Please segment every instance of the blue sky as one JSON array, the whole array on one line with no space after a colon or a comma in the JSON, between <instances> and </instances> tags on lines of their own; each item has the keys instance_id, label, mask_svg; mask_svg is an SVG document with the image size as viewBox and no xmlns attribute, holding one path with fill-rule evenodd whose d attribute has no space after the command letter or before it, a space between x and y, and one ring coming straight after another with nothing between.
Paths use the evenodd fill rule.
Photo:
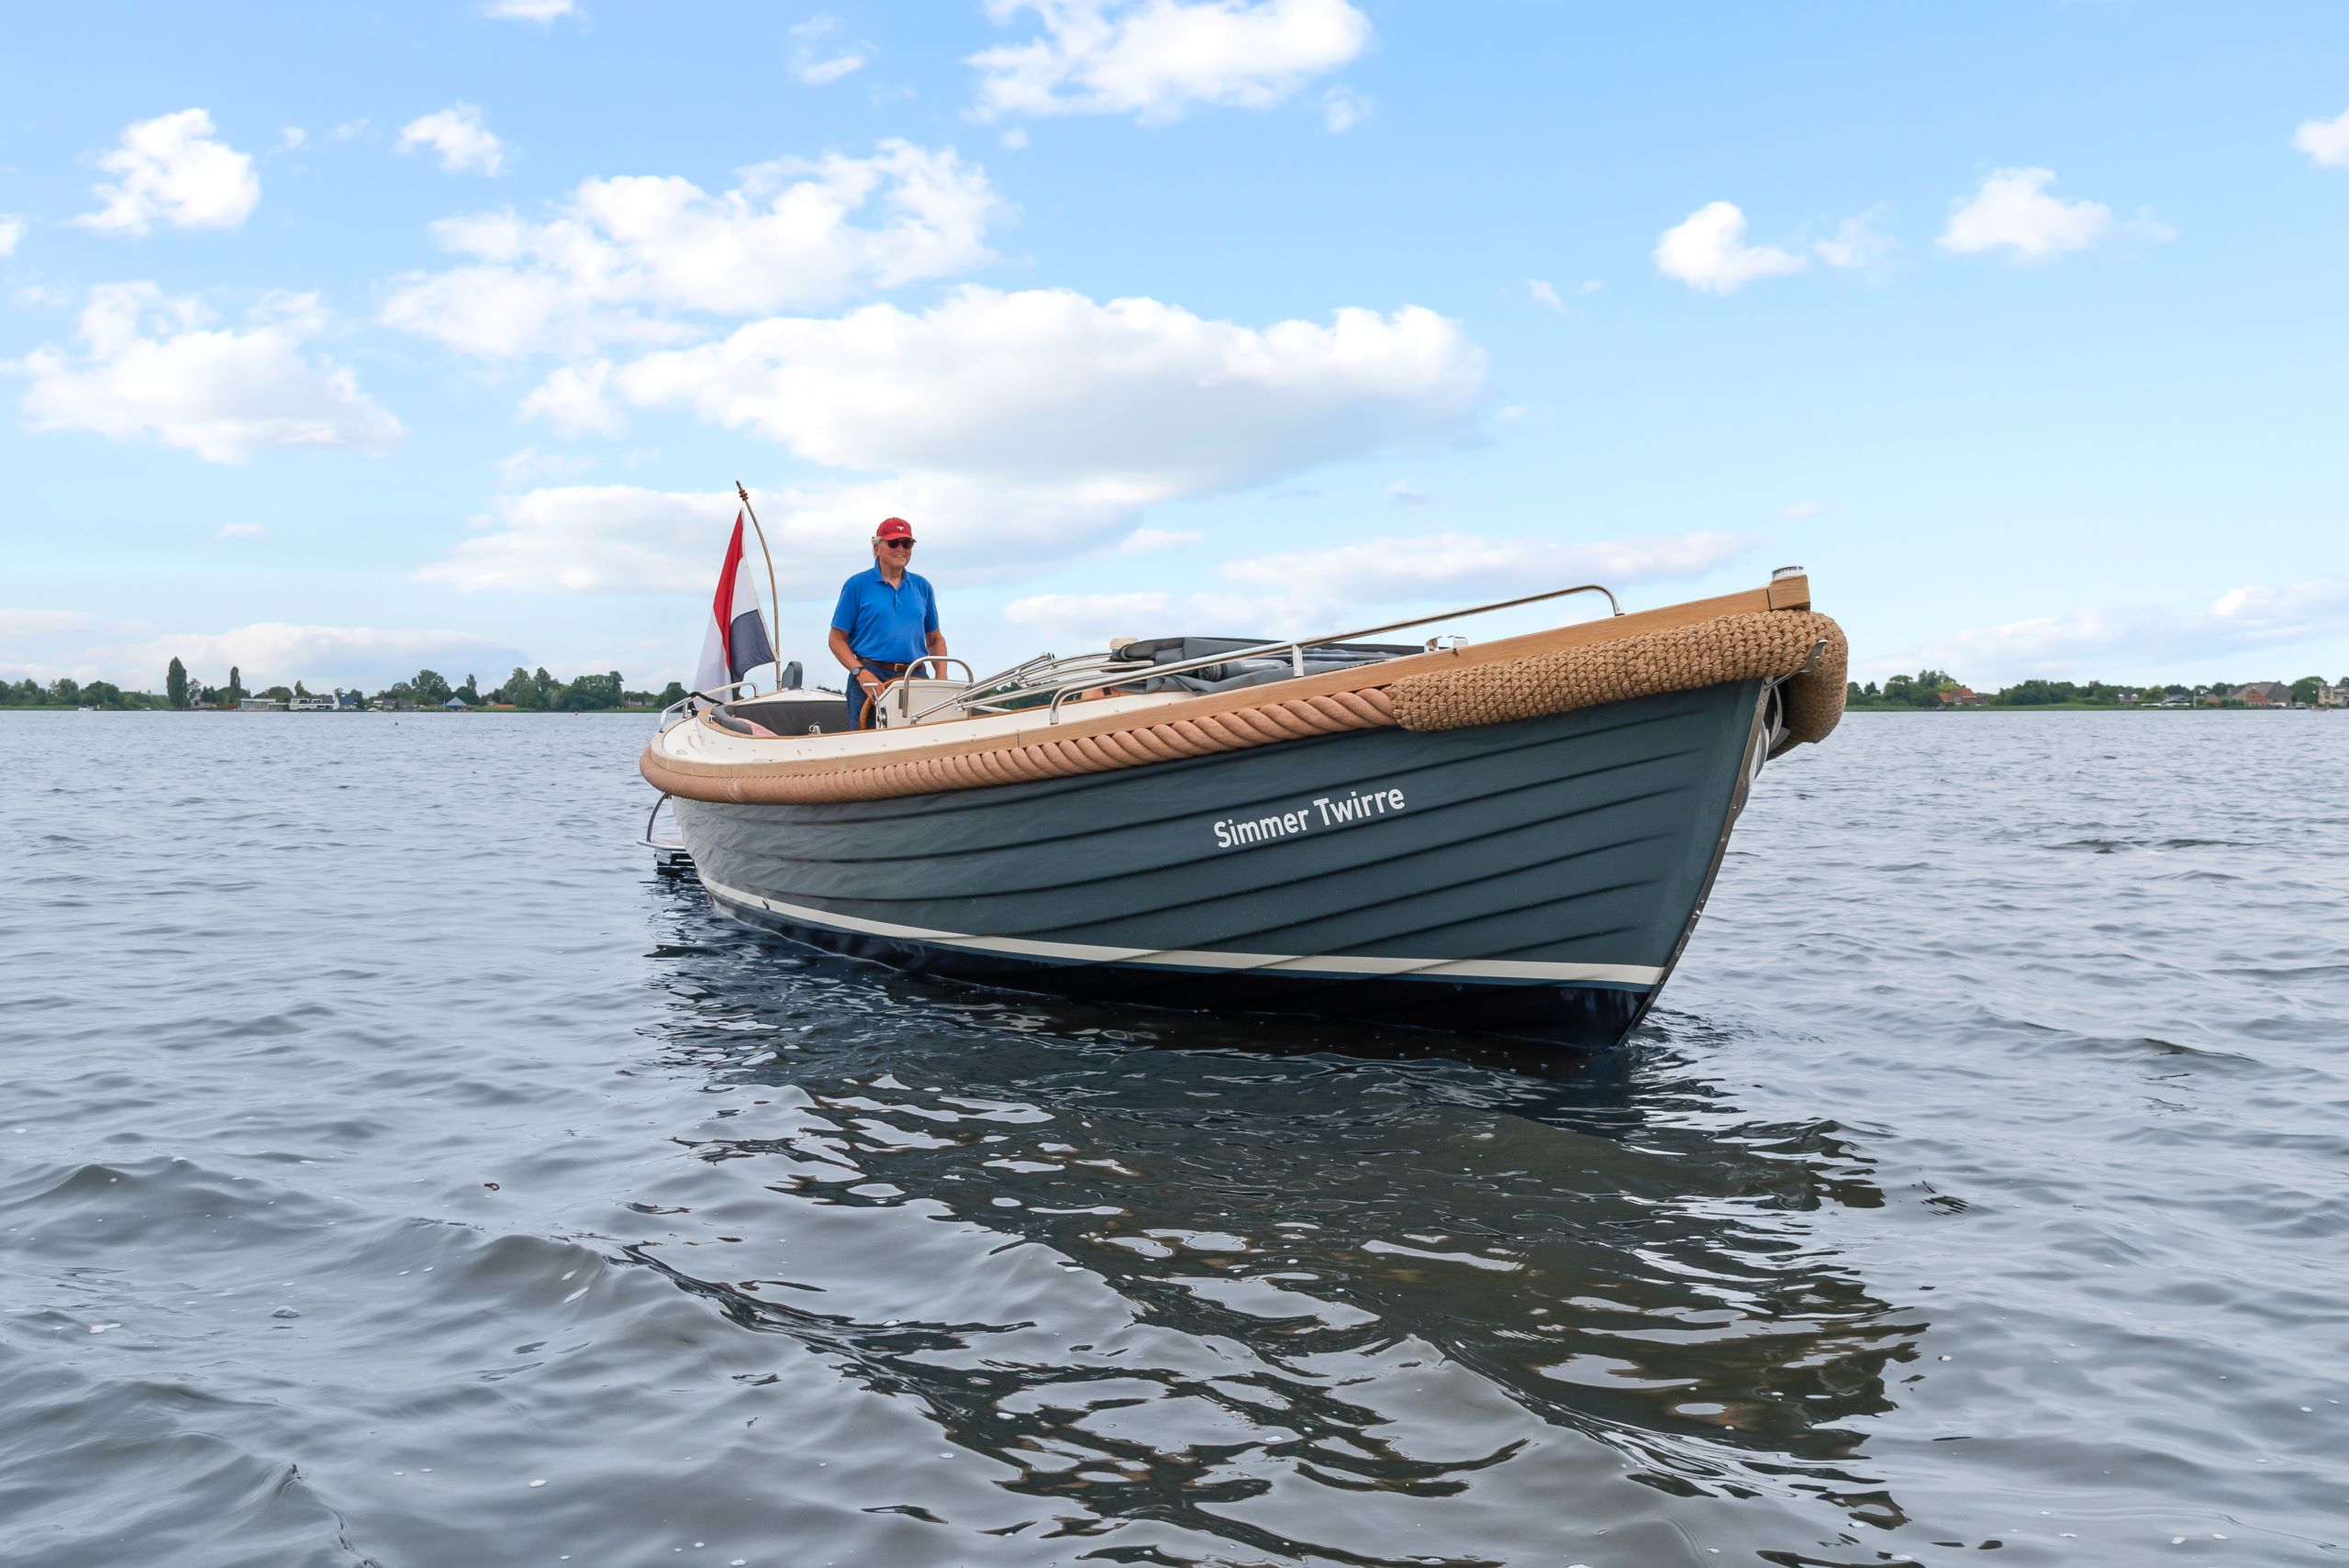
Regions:
<instances>
[{"instance_id":1,"label":"blue sky","mask_svg":"<svg viewBox=\"0 0 2349 1568\"><path fill-rule=\"evenodd\" d=\"M174 651L201 676L380 684L421 665L495 678L518 661L654 684L689 673L740 477L776 541L781 649L819 666L825 610L880 516L911 517L955 648L984 664L1123 633L1328 631L1597 576L1641 606L1729 590L1799 562L1870 676L1932 662L1981 685L2033 675L2210 681L2349 673L2349 468L2340 459L2349 332L2349 11L2334 5L1409 6L1341 0L791 6L478 0L388 8L102 6L18 17L0 80L0 673L157 684Z\"/></svg>"}]
</instances>

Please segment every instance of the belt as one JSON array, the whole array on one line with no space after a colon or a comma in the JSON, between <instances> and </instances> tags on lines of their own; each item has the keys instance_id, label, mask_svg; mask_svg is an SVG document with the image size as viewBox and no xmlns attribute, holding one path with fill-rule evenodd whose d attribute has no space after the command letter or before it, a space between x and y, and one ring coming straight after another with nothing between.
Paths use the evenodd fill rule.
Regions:
<instances>
[{"instance_id":1,"label":"belt","mask_svg":"<svg viewBox=\"0 0 2349 1568\"><path fill-rule=\"evenodd\" d=\"M896 662L860 658L860 667L872 670L875 673L893 676L902 674L909 669L914 662Z\"/></svg>"}]
</instances>

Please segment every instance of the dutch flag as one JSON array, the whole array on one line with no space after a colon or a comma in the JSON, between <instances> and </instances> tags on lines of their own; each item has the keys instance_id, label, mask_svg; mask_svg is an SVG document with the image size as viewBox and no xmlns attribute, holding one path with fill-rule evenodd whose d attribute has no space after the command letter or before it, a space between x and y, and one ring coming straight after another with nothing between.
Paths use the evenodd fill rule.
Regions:
<instances>
[{"instance_id":1,"label":"dutch flag","mask_svg":"<svg viewBox=\"0 0 2349 1568\"><path fill-rule=\"evenodd\" d=\"M693 688L697 692L709 692L742 679L751 669L775 661L743 547L743 516L738 513L714 598Z\"/></svg>"}]
</instances>

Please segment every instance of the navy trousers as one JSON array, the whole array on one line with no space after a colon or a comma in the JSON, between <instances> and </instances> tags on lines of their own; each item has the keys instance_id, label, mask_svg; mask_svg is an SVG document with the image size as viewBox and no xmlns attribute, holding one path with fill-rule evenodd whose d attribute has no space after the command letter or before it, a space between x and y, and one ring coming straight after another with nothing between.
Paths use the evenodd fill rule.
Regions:
<instances>
[{"instance_id":1,"label":"navy trousers","mask_svg":"<svg viewBox=\"0 0 2349 1568\"><path fill-rule=\"evenodd\" d=\"M857 675L852 674L847 686L846 699L850 730L857 729L868 698ZM903 674L910 666L907 663L867 660L862 662L860 670L870 671L885 684Z\"/></svg>"}]
</instances>

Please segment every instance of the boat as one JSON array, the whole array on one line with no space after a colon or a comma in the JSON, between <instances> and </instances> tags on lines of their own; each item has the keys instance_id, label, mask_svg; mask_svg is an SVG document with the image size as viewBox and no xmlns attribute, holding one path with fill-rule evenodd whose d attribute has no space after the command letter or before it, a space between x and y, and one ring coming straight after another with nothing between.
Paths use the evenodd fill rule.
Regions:
<instances>
[{"instance_id":1,"label":"boat","mask_svg":"<svg viewBox=\"0 0 2349 1568\"><path fill-rule=\"evenodd\" d=\"M1035 659L980 679L957 660L929 660L876 695L874 728L850 731L838 695L740 683L696 694L665 710L640 765L672 812L674 835L716 906L741 921L807 946L985 986L1148 1006L1292 1014L1497 1035L1586 1051L1617 1046L1651 1009L1690 939L1755 780L1767 762L1834 728L1845 696L1845 639L1791 567L1741 593L1626 613L1606 587L1586 584L1359 631L1286 640L1177 637L1115 641L1105 651ZM1603 596L1611 613L1479 643L1451 634L1407 643L1373 639L1574 595Z\"/></svg>"}]
</instances>

